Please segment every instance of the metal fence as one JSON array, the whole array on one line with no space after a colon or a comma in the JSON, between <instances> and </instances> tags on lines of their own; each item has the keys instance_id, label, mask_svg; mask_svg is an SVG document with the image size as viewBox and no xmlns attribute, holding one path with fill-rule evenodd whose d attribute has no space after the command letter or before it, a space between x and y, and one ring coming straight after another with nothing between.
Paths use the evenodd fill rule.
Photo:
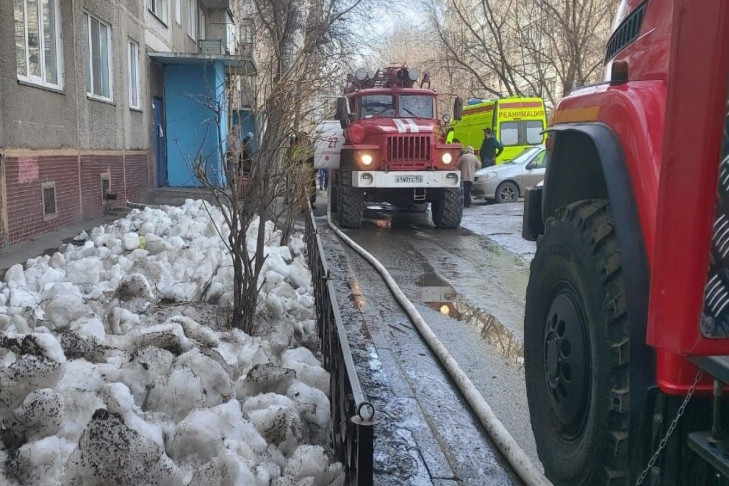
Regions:
<instances>
[{"instance_id":1,"label":"metal fence","mask_svg":"<svg viewBox=\"0 0 729 486\"><path fill-rule=\"evenodd\" d=\"M316 303L318 332L321 343L324 367L330 374L330 404L332 419L332 436L334 450L347 471L347 484L362 486L373 485L374 408L362 392L347 339L329 270L313 214L310 210L306 220L306 241L308 249L308 262L311 269Z\"/></svg>"}]
</instances>

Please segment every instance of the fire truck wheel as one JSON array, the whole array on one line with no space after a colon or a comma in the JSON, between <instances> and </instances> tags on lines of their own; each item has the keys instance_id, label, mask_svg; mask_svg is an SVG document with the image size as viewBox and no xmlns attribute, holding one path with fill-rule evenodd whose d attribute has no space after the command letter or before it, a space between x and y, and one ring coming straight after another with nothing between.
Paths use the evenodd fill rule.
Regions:
<instances>
[{"instance_id":1,"label":"fire truck wheel","mask_svg":"<svg viewBox=\"0 0 729 486\"><path fill-rule=\"evenodd\" d=\"M525 377L529 410L538 452L548 477L557 485L591 485L621 483L627 468L628 408L611 406L618 395L626 401L625 391L629 390L627 362L616 359L616 350L627 348L629 336L626 312L624 275L608 201L595 201L581 201L559 209L554 217L547 220L545 234L540 240L531 269L526 298L524 333Z\"/></svg>"},{"instance_id":2,"label":"fire truck wheel","mask_svg":"<svg viewBox=\"0 0 729 486\"><path fill-rule=\"evenodd\" d=\"M462 218L463 208L463 188L455 188L453 189L442 189L436 193L431 203L432 217L434 225L438 228L453 229L457 228L460 224Z\"/></svg>"},{"instance_id":3,"label":"fire truck wheel","mask_svg":"<svg viewBox=\"0 0 729 486\"><path fill-rule=\"evenodd\" d=\"M337 193L338 199L337 205L339 222L340 226L347 228L359 228L362 224L365 205L364 200L364 194L362 190L348 185L342 184L342 179L348 179L343 175L338 181Z\"/></svg>"}]
</instances>

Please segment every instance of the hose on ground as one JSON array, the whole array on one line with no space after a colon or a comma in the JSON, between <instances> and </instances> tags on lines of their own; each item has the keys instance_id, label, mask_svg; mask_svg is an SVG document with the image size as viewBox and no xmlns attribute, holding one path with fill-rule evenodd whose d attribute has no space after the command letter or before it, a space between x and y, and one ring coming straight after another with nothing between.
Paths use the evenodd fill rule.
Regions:
<instances>
[{"instance_id":1,"label":"hose on ground","mask_svg":"<svg viewBox=\"0 0 729 486\"><path fill-rule=\"evenodd\" d=\"M369 262L381 275L395 298L407 314L431 350L438 358L470 405L491 438L519 477L529 486L548 486L552 484L540 470L535 466L496 416L486 401L444 345L430 328L412 303L407 298L386 269L380 262L340 230L331 220L331 203L327 201L327 223L337 236Z\"/></svg>"}]
</instances>

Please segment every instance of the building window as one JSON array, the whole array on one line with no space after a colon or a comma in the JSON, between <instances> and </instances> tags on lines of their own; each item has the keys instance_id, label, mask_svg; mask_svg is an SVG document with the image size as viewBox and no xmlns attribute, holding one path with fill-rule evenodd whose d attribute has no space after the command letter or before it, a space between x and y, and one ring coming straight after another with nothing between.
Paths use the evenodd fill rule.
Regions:
<instances>
[{"instance_id":1,"label":"building window","mask_svg":"<svg viewBox=\"0 0 729 486\"><path fill-rule=\"evenodd\" d=\"M198 30L200 39L205 39L206 37L206 17L205 13L201 8L199 11L199 28Z\"/></svg>"},{"instance_id":2,"label":"building window","mask_svg":"<svg viewBox=\"0 0 729 486\"><path fill-rule=\"evenodd\" d=\"M154 14L159 20L166 24L167 22L167 4L168 0L147 0L147 6L148 10Z\"/></svg>"},{"instance_id":3,"label":"building window","mask_svg":"<svg viewBox=\"0 0 729 486\"><path fill-rule=\"evenodd\" d=\"M43 182L41 185L43 210L43 220L48 221L57 218L57 208L56 193L55 182Z\"/></svg>"},{"instance_id":4,"label":"building window","mask_svg":"<svg viewBox=\"0 0 729 486\"><path fill-rule=\"evenodd\" d=\"M85 35L87 62L86 78L88 95L111 101L113 89L112 82L112 60L111 27L105 23L88 14L85 14Z\"/></svg>"},{"instance_id":5,"label":"building window","mask_svg":"<svg viewBox=\"0 0 729 486\"><path fill-rule=\"evenodd\" d=\"M181 12L181 0L175 0L175 20L178 25L181 25L181 17L182 19Z\"/></svg>"},{"instance_id":6,"label":"building window","mask_svg":"<svg viewBox=\"0 0 729 486\"><path fill-rule=\"evenodd\" d=\"M197 34L196 30L197 26L197 4L196 0L187 0L188 6L187 32L193 40L197 40Z\"/></svg>"},{"instance_id":7,"label":"building window","mask_svg":"<svg viewBox=\"0 0 729 486\"><path fill-rule=\"evenodd\" d=\"M63 77L60 11L57 0L13 0L15 27L15 38L17 69L18 79L38 85L61 89Z\"/></svg>"},{"instance_id":8,"label":"building window","mask_svg":"<svg viewBox=\"0 0 729 486\"><path fill-rule=\"evenodd\" d=\"M139 45L133 41L129 41L129 104L130 108L141 109L140 94L139 54Z\"/></svg>"}]
</instances>

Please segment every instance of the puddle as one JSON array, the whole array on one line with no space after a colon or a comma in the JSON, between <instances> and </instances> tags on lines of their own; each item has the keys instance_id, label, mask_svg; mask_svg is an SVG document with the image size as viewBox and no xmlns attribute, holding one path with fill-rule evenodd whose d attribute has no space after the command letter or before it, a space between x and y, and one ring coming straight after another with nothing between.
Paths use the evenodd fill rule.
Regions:
<instances>
[{"instance_id":1,"label":"puddle","mask_svg":"<svg viewBox=\"0 0 729 486\"><path fill-rule=\"evenodd\" d=\"M433 309L448 317L474 326L479 332L482 338L495 349L509 363L514 365L523 366L523 343L505 326L493 315L481 308L473 304L461 296L451 287L434 274L429 274L422 277L418 282L421 300Z\"/></svg>"}]
</instances>

